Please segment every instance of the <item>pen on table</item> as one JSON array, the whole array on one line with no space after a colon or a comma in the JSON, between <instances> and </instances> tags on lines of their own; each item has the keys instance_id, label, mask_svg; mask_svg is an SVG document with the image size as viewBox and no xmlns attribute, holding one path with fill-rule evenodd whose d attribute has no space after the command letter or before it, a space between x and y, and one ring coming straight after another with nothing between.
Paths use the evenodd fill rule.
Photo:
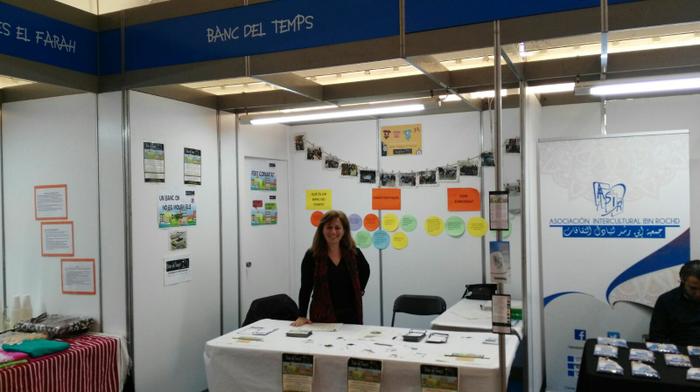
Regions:
<instances>
[{"instance_id":1,"label":"pen on table","mask_svg":"<svg viewBox=\"0 0 700 392\"><path fill-rule=\"evenodd\" d=\"M258 337L239 336L237 337L233 337L233 339L235 339L245 341L263 341L263 339Z\"/></svg>"},{"instance_id":2,"label":"pen on table","mask_svg":"<svg viewBox=\"0 0 700 392\"><path fill-rule=\"evenodd\" d=\"M374 342L375 345L388 346L390 347L393 346L392 344L379 342Z\"/></svg>"},{"instance_id":3,"label":"pen on table","mask_svg":"<svg viewBox=\"0 0 700 392\"><path fill-rule=\"evenodd\" d=\"M489 358L482 354L464 353L452 353L450 354L446 354L444 355L448 357L467 358L489 359Z\"/></svg>"}]
</instances>

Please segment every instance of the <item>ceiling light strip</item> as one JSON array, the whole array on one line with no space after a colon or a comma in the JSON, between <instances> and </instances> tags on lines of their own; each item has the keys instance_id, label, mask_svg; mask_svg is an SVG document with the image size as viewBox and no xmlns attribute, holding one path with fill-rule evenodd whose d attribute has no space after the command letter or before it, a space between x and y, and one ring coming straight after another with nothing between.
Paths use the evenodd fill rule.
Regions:
<instances>
[{"instance_id":1,"label":"ceiling light strip","mask_svg":"<svg viewBox=\"0 0 700 392\"><path fill-rule=\"evenodd\" d=\"M302 122L346 118L390 114L414 112L423 111L426 107L422 104L412 104L408 105L404 105L347 110L336 110L324 112L284 116L269 117L253 119L249 122L253 125L258 125Z\"/></svg>"}]
</instances>

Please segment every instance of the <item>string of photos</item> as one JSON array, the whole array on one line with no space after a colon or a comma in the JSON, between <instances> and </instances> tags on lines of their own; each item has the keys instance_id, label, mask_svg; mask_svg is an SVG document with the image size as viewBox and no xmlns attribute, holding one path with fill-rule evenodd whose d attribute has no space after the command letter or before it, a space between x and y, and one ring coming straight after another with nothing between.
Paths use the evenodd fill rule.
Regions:
<instances>
[{"instance_id":1,"label":"string of photos","mask_svg":"<svg viewBox=\"0 0 700 392\"><path fill-rule=\"evenodd\" d=\"M322 160L325 169L334 170L340 170L341 177L359 177L359 183L376 184L378 180L380 185L386 187L406 187L430 185L435 185L439 182L459 182L459 176L479 176L479 166L495 166L493 152L485 152L473 157L439 166L437 168L420 171L382 171L378 174L376 169L360 166L348 160L342 159L338 155L326 150L321 146L311 141L302 134L294 137L295 150L301 152L306 151L307 160Z\"/></svg>"}]
</instances>

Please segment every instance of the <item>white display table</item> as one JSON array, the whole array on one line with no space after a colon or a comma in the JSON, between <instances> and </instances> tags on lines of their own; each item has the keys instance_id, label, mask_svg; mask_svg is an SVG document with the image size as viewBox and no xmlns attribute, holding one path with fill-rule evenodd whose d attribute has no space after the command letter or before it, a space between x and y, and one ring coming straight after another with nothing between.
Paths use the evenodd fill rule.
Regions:
<instances>
[{"instance_id":1,"label":"white display table","mask_svg":"<svg viewBox=\"0 0 700 392\"><path fill-rule=\"evenodd\" d=\"M480 300L462 299L458 302L449 308L431 322L431 327L437 330L460 331L491 331L492 325L492 321L491 310L483 310L482 306L491 306L491 300ZM513 320L512 325L513 333L522 339L522 321L518 320ZM516 308L522 308L522 301L518 300L511 301L511 307Z\"/></svg>"},{"instance_id":2,"label":"white display table","mask_svg":"<svg viewBox=\"0 0 700 392\"><path fill-rule=\"evenodd\" d=\"M373 326L341 325L336 332L315 332L308 338L292 338L285 335L288 330L293 329L288 321L266 319L206 342L204 356L209 392L238 391L281 391L281 353L313 354L315 363L313 391L346 391L348 357L382 360L383 364L382 377L382 392L394 391L401 392L420 391L420 364L459 367L460 391L499 391L498 345L484 343L489 337L491 341L497 336L489 333L449 332L449 340L446 344L416 343L404 342L401 337L409 329ZM514 336L506 336L506 361L508 373L520 340ZM255 337L262 340L244 340L251 335L251 327L278 328L267 336ZM446 356L454 353L482 355L485 358L473 358Z\"/></svg>"}]
</instances>

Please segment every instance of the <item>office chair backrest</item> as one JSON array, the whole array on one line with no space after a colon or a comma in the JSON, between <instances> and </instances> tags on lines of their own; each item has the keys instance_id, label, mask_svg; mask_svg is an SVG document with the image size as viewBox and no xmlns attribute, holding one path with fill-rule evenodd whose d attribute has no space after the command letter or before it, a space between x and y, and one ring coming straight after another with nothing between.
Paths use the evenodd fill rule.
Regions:
<instances>
[{"instance_id":1,"label":"office chair backrest","mask_svg":"<svg viewBox=\"0 0 700 392\"><path fill-rule=\"evenodd\" d=\"M467 285L464 293L462 297L467 299L482 300L491 300L491 297L496 293L497 289L497 284L490 284L471 284Z\"/></svg>"},{"instance_id":2,"label":"office chair backrest","mask_svg":"<svg viewBox=\"0 0 700 392\"><path fill-rule=\"evenodd\" d=\"M242 327L262 319L269 318L273 319L294 321L298 316L298 308L294 300L285 294L279 294L271 296L260 298L253 301L246 315L245 320Z\"/></svg>"},{"instance_id":3,"label":"office chair backrest","mask_svg":"<svg viewBox=\"0 0 700 392\"><path fill-rule=\"evenodd\" d=\"M398 296L394 302L391 326L394 326L396 312L418 315L434 315L443 313L446 309L446 303L444 299L438 296L412 295L405 294Z\"/></svg>"}]
</instances>

